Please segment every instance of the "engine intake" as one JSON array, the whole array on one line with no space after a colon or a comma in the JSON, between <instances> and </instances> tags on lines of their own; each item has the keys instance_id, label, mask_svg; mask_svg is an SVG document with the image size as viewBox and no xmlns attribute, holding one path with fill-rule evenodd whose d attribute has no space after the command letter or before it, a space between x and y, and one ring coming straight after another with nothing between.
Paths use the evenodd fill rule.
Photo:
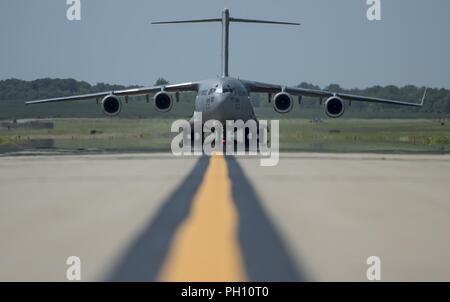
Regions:
<instances>
[{"instance_id":1,"label":"engine intake","mask_svg":"<svg viewBox=\"0 0 450 302\"><path fill-rule=\"evenodd\" d=\"M173 105L173 102L171 97L168 93L161 91L154 95L153 99L153 103L156 110L160 112L166 112L170 111Z\"/></svg>"},{"instance_id":2,"label":"engine intake","mask_svg":"<svg viewBox=\"0 0 450 302\"><path fill-rule=\"evenodd\" d=\"M275 111L282 114L290 112L293 108L294 103L292 98L291 95L285 92L280 92L273 97L273 106Z\"/></svg>"},{"instance_id":3,"label":"engine intake","mask_svg":"<svg viewBox=\"0 0 450 302\"><path fill-rule=\"evenodd\" d=\"M116 116L120 113L122 108L122 104L120 100L117 96L110 94L112 95L108 95L103 98L101 103L102 109L105 115L110 116Z\"/></svg>"},{"instance_id":4,"label":"engine intake","mask_svg":"<svg viewBox=\"0 0 450 302\"><path fill-rule=\"evenodd\" d=\"M328 117L333 118L338 118L342 116L344 114L345 110L345 106L344 101L340 98L336 96L331 96L333 97L328 98L325 103L325 111Z\"/></svg>"}]
</instances>

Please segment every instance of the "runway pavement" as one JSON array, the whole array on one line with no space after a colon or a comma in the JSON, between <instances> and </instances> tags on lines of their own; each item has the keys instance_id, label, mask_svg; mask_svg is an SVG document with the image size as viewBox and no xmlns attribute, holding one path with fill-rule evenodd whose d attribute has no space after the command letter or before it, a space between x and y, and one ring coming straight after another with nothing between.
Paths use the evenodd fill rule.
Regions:
<instances>
[{"instance_id":1,"label":"runway pavement","mask_svg":"<svg viewBox=\"0 0 450 302\"><path fill-rule=\"evenodd\" d=\"M450 281L450 155L403 155L283 153L277 167L260 167L258 157L174 157L168 154L41 156L20 156L0 157L0 281L66 281L67 257L72 256L80 257L82 281L358 281L366 281L367 258L374 255L381 259L381 281Z\"/></svg>"}]
</instances>

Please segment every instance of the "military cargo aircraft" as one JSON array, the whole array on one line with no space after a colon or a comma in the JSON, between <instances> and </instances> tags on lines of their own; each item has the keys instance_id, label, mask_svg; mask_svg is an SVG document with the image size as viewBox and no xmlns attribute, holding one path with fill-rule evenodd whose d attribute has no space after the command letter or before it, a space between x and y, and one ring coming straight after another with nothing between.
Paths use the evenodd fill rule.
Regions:
<instances>
[{"instance_id":1,"label":"military cargo aircraft","mask_svg":"<svg viewBox=\"0 0 450 302\"><path fill-rule=\"evenodd\" d=\"M151 24L173 24L222 22L222 65L221 77L200 81L140 88L111 91L89 94L30 101L26 102L26 105L91 99L101 101L101 106L104 113L109 116L117 116L122 110L122 97L128 102L128 96L146 96L148 102L150 101L149 96L153 95L152 101L155 109L160 112L169 112L173 106L174 100L178 101L180 92L193 91L197 93L193 112L201 112L204 120L217 120L223 123L228 120L256 120L250 96L250 92L267 93L274 110L281 114L290 112L293 108L294 104L293 96L299 97L297 102L301 102L302 97L313 97L324 102L325 113L331 118L337 118L342 116L346 108L345 100L350 103L354 101L361 102L368 102L416 107L422 107L426 93L426 89L420 102L408 102L348 94L322 90L306 89L239 79L229 76L228 62L229 54L229 26L231 22L242 23L255 23L288 25L299 26L299 23L246 19L231 17L228 9L224 9L221 18L187 20L179 21L154 22Z\"/></svg>"}]
</instances>

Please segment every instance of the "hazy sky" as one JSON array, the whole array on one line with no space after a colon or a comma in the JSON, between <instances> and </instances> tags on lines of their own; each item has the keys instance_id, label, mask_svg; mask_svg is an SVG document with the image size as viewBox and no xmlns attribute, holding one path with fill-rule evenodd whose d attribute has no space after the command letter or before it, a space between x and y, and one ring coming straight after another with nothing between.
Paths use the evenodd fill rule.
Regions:
<instances>
[{"instance_id":1,"label":"hazy sky","mask_svg":"<svg viewBox=\"0 0 450 302\"><path fill-rule=\"evenodd\" d=\"M0 79L17 78L29 80L45 77L73 78L94 83L99 82L148 85L153 83L160 75L174 82L197 80L214 77L220 73L221 31L219 23L179 25L151 25L149 21L219 17L224 6L229 8L233 17L254 18L301 22L302 27L252 24L232 24L230 43L230 75L242 78L290 85L305 81L323 86L333 82L348 88L392 84L400 85L411 84L450 88L450 0L382 0L382 21L369 22L366 17L367 5L365 0L189 0L81 0L81 21L68 21L66 17L67 0L0 0Z\"/></svg>"}]
</instances>

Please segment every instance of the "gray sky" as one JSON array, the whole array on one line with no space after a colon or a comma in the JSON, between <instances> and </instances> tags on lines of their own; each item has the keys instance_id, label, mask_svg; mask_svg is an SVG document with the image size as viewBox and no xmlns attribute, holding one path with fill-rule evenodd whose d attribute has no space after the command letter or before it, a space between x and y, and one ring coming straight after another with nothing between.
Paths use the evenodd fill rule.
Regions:
<instances>
[{"instance_id":1,"label":"gray sky","mask_svg":"<svg viewBox=\"0 0 450 302\"><path fill-rule=\"evenodd\" d=\"M330 83L337 83L347 88L392 84L399 85L411 84L450 88L450 0L382 0L382 21L370 22L366 19L366 0L244 0L151 0L82 0L81 21L68 21L66 17L67 0L0 0L0 79L17 78L29 80L45 77L73 78L94 83L99 82L148 85L153 83L160 75L174 82L197 80L214 77L220 73L221 28L218 23L183 25L151 25L149 21L219 17L223 8L228 7L234 17L302 22L302 27L250 24L232 24L230 43L230 75L242 78L276 83L295 84L304 81L324 86Z\"/></svg>"}]
</instances>

